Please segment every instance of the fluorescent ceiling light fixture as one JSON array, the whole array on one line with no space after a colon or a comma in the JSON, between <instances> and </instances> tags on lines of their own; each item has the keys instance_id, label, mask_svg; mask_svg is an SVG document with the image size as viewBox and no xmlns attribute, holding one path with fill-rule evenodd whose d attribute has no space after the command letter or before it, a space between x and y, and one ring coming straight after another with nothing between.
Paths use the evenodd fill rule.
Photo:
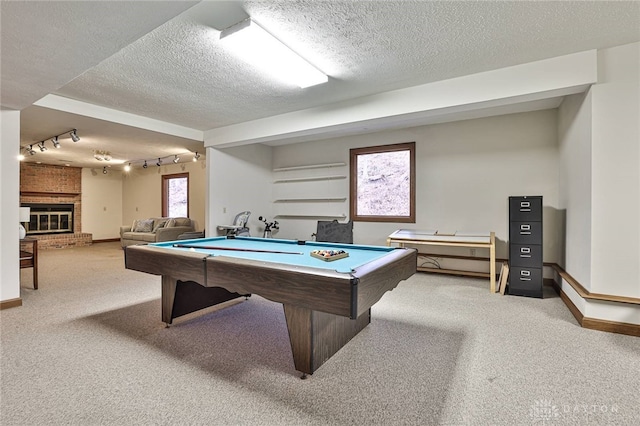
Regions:
<instances>
[{"instance_id":1,"label":"fluorescent ceiling light fixture","mask_svg":"<svg viewBox=\"0 0 640 426\"><path fill-rule=\"evenodd\" d=\"M268 32L262 28L254 21L249 18L222 31L220 35L221 42L244 60L272 74L285 82L294 83L303 88L327 82L328 77Z\"/></svg>"}]
</instances>

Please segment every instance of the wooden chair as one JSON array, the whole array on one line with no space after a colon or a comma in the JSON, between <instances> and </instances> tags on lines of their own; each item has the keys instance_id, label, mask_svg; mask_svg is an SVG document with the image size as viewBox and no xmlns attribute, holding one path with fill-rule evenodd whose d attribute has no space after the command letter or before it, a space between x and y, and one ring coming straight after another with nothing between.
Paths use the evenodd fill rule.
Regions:
<instances>
[{"instance_id":1,"label":"wooden chair","mask_svg":"<svg viewBox=\"0 0 640 426\"><path fill-rule=\"evenodd\" d=\"M34 289L38 290L38 267L37 244L38 240L34 238L26 238L21 240L20 241L20 268L33 268L33 285ZM31 243L31 251L28 251L26 246Z\"/></svg>"}]
</instances>

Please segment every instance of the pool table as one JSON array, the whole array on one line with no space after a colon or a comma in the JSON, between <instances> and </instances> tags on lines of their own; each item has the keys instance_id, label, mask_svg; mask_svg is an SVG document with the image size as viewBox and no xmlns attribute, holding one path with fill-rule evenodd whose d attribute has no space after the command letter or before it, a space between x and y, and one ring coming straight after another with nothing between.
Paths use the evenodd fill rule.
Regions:
<instances>
[{"instance_id":1,"label":"pool table","mask_svg":"<svg viewBox=\"0 0 640 426\"><path fill-rule=\"evenodd\" d=\"M255 294L283 305L296 370L310 375L359 332L370 323L370 309L383 295L416 272L417 254L415 249L289 240L226 236L128 246L125 250L125 266L129 269L162 276L162 320L168 325L177 317L230 300ZM349 257L328 261L311 256L313 250L345 250Z\"/></svg>"}]
</instances>

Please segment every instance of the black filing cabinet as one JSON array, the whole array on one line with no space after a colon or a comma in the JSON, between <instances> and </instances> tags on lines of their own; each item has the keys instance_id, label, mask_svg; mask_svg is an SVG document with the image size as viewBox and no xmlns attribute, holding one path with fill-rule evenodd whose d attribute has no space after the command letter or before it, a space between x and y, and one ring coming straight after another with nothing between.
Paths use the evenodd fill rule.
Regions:
<instances>
[{"instance_id":1,"label":"black filing cabinet","mask_svg":"<svg viewBox=\"0 0 640 426\"><path fill-rule=\"evenodd\" d=\"M509 202L509 295L516 295L542 298L543 289L542 220L542 196L511 196Z\"/></svg>"}]
</instances>

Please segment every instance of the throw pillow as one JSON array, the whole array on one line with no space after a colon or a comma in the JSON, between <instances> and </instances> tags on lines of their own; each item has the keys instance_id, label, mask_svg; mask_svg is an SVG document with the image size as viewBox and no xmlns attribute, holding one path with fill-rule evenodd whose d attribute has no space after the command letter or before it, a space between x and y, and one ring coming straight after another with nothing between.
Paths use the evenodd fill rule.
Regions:
<instances>
[{"instance_id":1,"label":"throw pillow","mask_svg":"<svg viewBox=\"0 0 640 426\"><path fill-rule=\"evenodd\" d=\"M175 221L174 219L170 219L166 222L165 227L167 228L174 227L175 225Z\"/></svg>"},{"instance_id":2,"label":"throw pillow","mask_svg":"<svg viewBox=\"0 0 640 426\"><path fill-rule=\"evenodd\" d=\"M133 232L152 232L153 226L153 219L148 219L146 220L139 220L136 222L136 226L133 230Z\"/></svg>"}]
</instances>

